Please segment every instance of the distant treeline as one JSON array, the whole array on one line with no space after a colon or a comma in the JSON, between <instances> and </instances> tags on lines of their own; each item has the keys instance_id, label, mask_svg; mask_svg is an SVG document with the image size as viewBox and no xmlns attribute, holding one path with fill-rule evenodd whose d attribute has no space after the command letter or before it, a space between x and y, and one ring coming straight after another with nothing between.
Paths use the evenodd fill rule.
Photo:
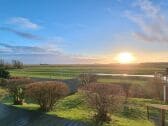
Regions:
<instances>
[{"instance_id":1,"label":"distant treeline","mask_svg":"<svg viewBox=\"0 0 168 126\"><path fill-rule=\"evenodd\" d=\"M23 67L23 62L22 62L18 60L13 60L10 62L5 61L4 59L0 59L0 68L11 69L11 68L18 69L22 69Z\"/></svg>"}]
</instances>

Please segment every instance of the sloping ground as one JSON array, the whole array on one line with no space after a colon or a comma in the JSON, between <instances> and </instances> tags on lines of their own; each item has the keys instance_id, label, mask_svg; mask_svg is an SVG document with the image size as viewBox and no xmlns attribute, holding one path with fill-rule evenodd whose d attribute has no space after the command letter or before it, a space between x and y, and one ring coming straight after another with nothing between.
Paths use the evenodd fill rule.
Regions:
<instances>
[{"instance_id":1,"label":"sloping ground","mask_svg":"<svg viewBox=\"0 0 168 126\"><path fill-rule=\"evenodd\" d=\"M25 110L13 107L0 104L0 126L87 126L87 125L81 122L78 122L69 120L62 118L57 117L55 116L49 115L42 113L33 111Z\"/></svg>"},{"instance_id":2,"label":"sloping ground","mask_svg":"<svg viewBox=\"0 0 168 126\"><path fill-rule=\"evenodd\" d=\"M61 81L65 83L65 85L66 83L69 88L71 94L72 93L73 93L77 91L77 87L81 84L80 83L78 79L64 79L66 80L58 79L54 79L40 78L32 78L33 80L40 81Z\"/></svg>"}]
</instances>

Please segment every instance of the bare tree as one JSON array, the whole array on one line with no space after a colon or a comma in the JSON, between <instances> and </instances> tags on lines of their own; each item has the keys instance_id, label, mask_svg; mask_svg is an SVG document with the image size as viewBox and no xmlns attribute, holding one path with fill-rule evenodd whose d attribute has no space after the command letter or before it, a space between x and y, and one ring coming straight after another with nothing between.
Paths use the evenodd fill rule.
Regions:
<instances>
[{"instance_id":1,"label":"bare tree","mask_svg":"<svg viewBox=\"0 0 168 126\"><path fill-rule=\"evenodd\" d=\"M123 90L123 91L125 95L125 104L127 104L129 96L130 96L131 92L131 88L132 84L130 83L126 83L128 82L124 83L121 83L120 85Z\"/></svg>"},{"instance_id":2,"label":"bare tree","mask_svg":"<svg viewBox=\"0 0 168 126\"><path fill-rule=\"evenodd\" d=\"M163 87L164 83L162 79L162 75L158 73L156 73L154 77L150 82L148 85L149 92L152 97L159 100L163 100Z\"/></svg>"},{"instance_id":3,"label":"bare tree","mask_svg":"<svg viewBox=\"0 0 168 126\"><path fill-rule=\"evenodd\" d=\"M4 67L5 63L3 59L0 59L0 67Z\"/></svg>"},{"instance_id":4,"label":"bare tree","mask_svg":"<svg viewBox=\"0 0 168 126\"><path fill-rule=\"evenodd\" d=\"M11 67L11 64L7 62L6 62L2 59L0 59L0 68L4 68L7 69Z\"/></svg>"},{"instance_id":5,"label":"bare tree","mask_svg":"<svg viewBox=\"0 0 168 126\"><path fill-rule=\"evenodd\" d=\"M12 60L12 64L14 68L20 69L23 68L23 63L21 61L17 60Z\"/></svg>"},{"instance_id":6,"label":"bare tree","mask_svg":"<svg viewBox=\"0 0 168 126\"><path fill-rule=\"evenodd\" d=\"M86 85L80 88L81 91L85 94L86 98L87 101L90 107L94 109L96 113L95 118L97 123L100 123L110 121L110 117L109 114L115 111L119 106L122 100L121 101L122 92L120 86L109 84L103 84L91 83L93 84Z\"/></svg>"},{"instance_id":7,"label":"bare tree","mask_svg":"<svg viewBox=\"0 0 168 126\"><path fill-rule=\"evenodd\" d=\"M30 98L37 102L40 106L41 110L46 112L52 110L53 108L53 107L58 100L68 94L68 87L63 82L53 81L47 81L43 82L38 82L31 84L26 87L26 95Z\"/></svg>"},{"instance_id":8,"label":"bare tree","mask_svg":"<svg viewBox=\"0 0 168 126\"><path fill-rule=\"evenodd\" d=\"M90 73L84 73L79 75L79 79L81 83L82 87L83 86L87 85L91 83L97 82L98 76Z\"/></svg>"},{"instance_id":9,"label":"bare tree","mask_svg":"<svg viewBox=\"0 0 168 126\"><path fill-rule=\"evenodd\" d=\"M131 94L131 97L142 98L152 98L150 97L149 97L148 93L149 95L149 90L146 86L145 84L145 86L140 84L132 84L130 91L131 89L130 93L131 92L130 96Z\"/></svg>"},{"instance_id":10,"label":"bare tree","mask_svg":"<svg viewBox=\"0 0 168 126\"><path fill-rule=\"evenodd\" d=\"M12 68L12 66L9 62L5 62L4 67L6 69Z\"/></svg>"}]
</instances>

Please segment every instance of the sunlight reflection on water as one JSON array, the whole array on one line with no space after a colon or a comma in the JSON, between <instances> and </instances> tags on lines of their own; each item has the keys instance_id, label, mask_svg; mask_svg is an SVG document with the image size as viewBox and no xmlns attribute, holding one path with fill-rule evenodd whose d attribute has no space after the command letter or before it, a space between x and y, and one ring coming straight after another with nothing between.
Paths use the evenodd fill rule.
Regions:
<instances>
[{"instance_id":1,"label":"sunlight reflection on water","mask_svg":"<svg viewBox=\"0 0 168 126\"><path fill-rule=\"evenodd\" d=\"M127 74L112 74L100 73L96 73L96 75L101 76L122 76L135 77L144 77L153 78L155 76L153 75L141 75Z\"/></svg>"}]
</instances>

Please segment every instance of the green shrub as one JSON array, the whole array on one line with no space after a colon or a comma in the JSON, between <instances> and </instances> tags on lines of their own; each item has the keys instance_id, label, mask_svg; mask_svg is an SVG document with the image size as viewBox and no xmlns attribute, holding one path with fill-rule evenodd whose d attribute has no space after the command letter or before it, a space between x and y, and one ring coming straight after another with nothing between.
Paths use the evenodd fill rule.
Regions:
<instances>
[{"instance_id":1,"label":"green shrub","mask_svg":"<svg viewBox=\"0 0 168 126\"><path fill-rule=\"evenodd\" d=\"M12 95L13 100L13 104L16 105L22 105L24 100L24 97L25 85L33 82L31 79L25 78L20 79L22 78L18 79L9 79L6 84L6 86L8 89L10 93L10 95Z\"/></svg>"},{"instance_id":2,"label":"green shrub","mask_svg":"<svg viewBox=\"0 0 168 126\"><path fill-rule=\"evenodd\" d=\"M6 78L4 79L10 78L10 73L5 69L4 68L0 68L0 78Z\"/></svg>"}]
</instances>

